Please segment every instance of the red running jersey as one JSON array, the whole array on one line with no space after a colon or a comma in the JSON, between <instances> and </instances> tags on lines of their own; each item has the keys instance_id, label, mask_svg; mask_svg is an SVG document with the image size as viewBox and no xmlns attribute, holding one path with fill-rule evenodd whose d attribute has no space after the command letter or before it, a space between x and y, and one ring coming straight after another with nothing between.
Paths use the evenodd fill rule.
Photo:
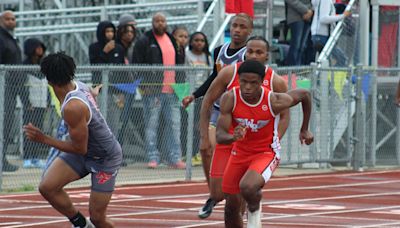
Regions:
<instances>
[{"instance_id":1,"label":"red running jersey","mask_svg":"<svg viewBox=\"0 0 400 228\"><path fill-rule=\"evenodd\" d=\"M272 81L273 81L274 71L273 69L267 66L265 66L265 73L264 80L262 85L271 91L274 91ZM236 63L234 67L234 73L232 76L232 78L228 85L226 89L228 91L235 87L238 87L239 85L239 77L238 70L242 62L238 62L240 63Z\"/></svg>"},{"instance_id":2,"label":"red running jersey","mask_svg":"<svg viewBox=\"0 0 400 228\"><path fill-rule=\"evenodd\" d=\"M262 94L259 101L255 104L249 104L242 98L239 86L234 88L233 87L234 99L234 105L232 113L232 125L234 129L239 123L248 127L246 134L243 140L237 141L234 144L233 151L245 154L253 154L267 152L272 152L271 144L278 140L278 132L279 114L275 115L271 109L270 101L271 91L263 87L262 88Z\"/></svg>"}]
</instances>

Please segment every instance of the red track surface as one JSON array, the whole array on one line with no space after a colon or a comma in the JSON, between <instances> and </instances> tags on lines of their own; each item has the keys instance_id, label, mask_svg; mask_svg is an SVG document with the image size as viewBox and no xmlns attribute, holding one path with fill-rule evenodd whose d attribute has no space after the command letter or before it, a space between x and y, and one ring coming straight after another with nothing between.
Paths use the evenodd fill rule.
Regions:
<instances>
[{"instance_id":1,"label":"red track surface","mask_svg":"<svg viewBox=\"0 0 400 228\"><path fill-rule=\"evenodd\" d=\"M270 227L387 227L400 227L400 171L393 170L358 173L337 173L317 175L305 175L273 178L264 188L263 207L263 227ZM108 214L118 227L224 227L223 220L223 203L217 205L213 213L208 219L202 220L197 218L197 211L208 197L206 183L191 182L193 183L177 183L157 185L126 186L117 188L108 210ZM71 227L68 221L49 206L45 200L37 193L26 194L0 195L0 227L8 227L12 228L21 227ZM78 189L69 191L79 209L87 215L88 189Z\"/></svg>"}]
</instances>

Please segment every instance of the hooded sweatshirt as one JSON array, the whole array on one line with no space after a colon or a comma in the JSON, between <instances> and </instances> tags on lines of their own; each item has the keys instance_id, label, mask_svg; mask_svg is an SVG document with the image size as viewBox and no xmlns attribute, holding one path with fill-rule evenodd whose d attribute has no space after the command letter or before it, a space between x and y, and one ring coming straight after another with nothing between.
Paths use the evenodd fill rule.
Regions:
<instances>
[{"instance_id":1,"label":"hooded sweatshirt","mask_svg":"<svg viewBox=\"0 0 400 228\"><path fill-rule=\"evenodd\" d=\"M113 28L114 32L114 36L113 38L115 41L116 30L115 26L109 21L103 21L98 24L96 33L98 42L92 43L89 47L89 58L91 64L124 64L124 48L119 44L115 42L115 48L107 53L106 54L103 50L105 46L109 41L106 39L105 32L107 28ZM92 82L95 84L101 83L101 72L93 72ZM109 81L112 83L116 83L122 79L117 76L119 75L110 75Z\"/></svg>"},{"instance_id":2,"label":"hooded sweatshirt","mask_svg":"<svg viewBox=\"0 0 400 228\"><path fill-rule=\"evenodd\" d=\"M40 46L43 48L43 52L44 54L46 50L46 46L39 40L35 38L29 38L31 39L27 39L24 43L24 53L26 57L23 62L23 64L35 64L32 62L32 58L35 53L36 48Z\"/></svg>"},{"instance_id":3,"label":"hooded sweatshirt","mask_svg":"<svg viewBox=\"0 0 400 228\"><path fill-rule=\"evenodd\" d=\"M116 29L112 22L108 21L103 21L98 24L96 34L98 42L92 43L89 47L89 56L91 64L124 64L124 50L122 46L116 43L115 48L108 53L104 53L103 49L108 42L105 35L106 28L112 28L114 31L114 41L115 39Z\"/></svg>"}]
</instances>

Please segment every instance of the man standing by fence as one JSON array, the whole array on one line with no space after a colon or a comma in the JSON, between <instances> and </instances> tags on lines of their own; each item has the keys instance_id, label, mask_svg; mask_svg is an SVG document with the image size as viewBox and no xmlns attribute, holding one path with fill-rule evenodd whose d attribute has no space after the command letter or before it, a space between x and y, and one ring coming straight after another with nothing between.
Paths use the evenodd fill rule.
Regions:
<instances>
[{"instance_id":1,"label":"man standing by fence","mask_svg":"<svg viewBox=\"0 0 400 228\"><path fill-rule=\"evenodd\" d=\"M143 75L142 83L144 116L146 126L145 133L146 148L149 161L148 168L157 168L161 161L158 148L157 137L160 124L160 118L163 114L166 128L163 135L167 143L168 157L164 159L172 168L183 169L187 166L181 160L182 153L181 151L180 134L181 120L180 109L178 100L171 85L176 83L185 81L182 74L173 70L165 70L163 71L158 71L151 75ZM145 32L136 43L134 48L132 60L133 64L158 64L166 66L174 66L177 64L184 64L184 60L179 57L176 42L172 35L167 32L167 23L165 15L161 13L156 13L152 19L152 30Z\"/></svg>"},{"instance_id":2,"label":"man standing by fence","mask_svg":"<svg viewBox=\"0 0 400 228\"><path fill-rule=\"evenodd\" d=\"M10 134L14 120L14 112L16 105L16 101L17 95L20 95L21 100L26 108L28 101L28 93L25 86L26 82L26 75L13 72L7 72L5 76L4 106L3 136L4 138L3 151L2 170L12 172L17 170L18 166L10 164L6 157L6 154L8 147L12 140L12 134ZM17 40L14 36L14 30L16 26L16 17L12 11L4 11L0 16L0 64L11 65L21 64L22 62L21 50L18 44Z\"/></svg>"}]
</instances>

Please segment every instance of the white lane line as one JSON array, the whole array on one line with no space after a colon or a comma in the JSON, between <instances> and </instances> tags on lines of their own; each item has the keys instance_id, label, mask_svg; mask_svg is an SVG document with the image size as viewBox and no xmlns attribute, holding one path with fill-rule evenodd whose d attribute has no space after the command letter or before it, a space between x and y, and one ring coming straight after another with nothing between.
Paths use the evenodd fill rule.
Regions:
<instances>
[{"instance_id":1,"label":"white lane line","mask_svg":"<svg viewBox=\"0 0 400 228\"><path fill-rule=\"evenodd\" d=\"M400 227L398 225L400 225L400 222L387 222L385 223L376 224L372 225L368 225L354 226L354 228L370 228L383 227L388 226L397 225L396 227Z\"/></svg>"},{"instance_id":2,"label":"white lane line","mask_svg":"<svg viewBox=\"0 0 400 228\"><path fill-rule=\"evenodd\" d=\"M0 227L6 226L15 225L21 224L21 222L0 222Z\"/></svg>"},{"instance_id":3,"label":"white lane line","mask_svg":"<svg viewBox=\"0 0 400 228\"><path fill-rule=\"evenodd\" d=\"M312 179L325 178L330 177L334 178L335 177L360 176L361 176L390 173L400 173L400 171L396 170L385 170L381 171L372 171L352 173L333 173L318 175L319 174L309 175L305 175L289 177L276 177L269 180L276 182L289 180ZM137 186L117 187L115 191L122 190L146 189L161 188L177 187L194 186L201 186L205 185L205 182L200 182L196 183L186 183L164 184L149 185L141 186ZM0 195L0 199L3 198L19 197L34 196L39 196L39 193L23 193L19 194ZM67 190L68 193L86 193L91 191L88 189L83 189L79 190Z\"/></svg>"},{"instance_id":4,"label":"white lane line","mask_svg":"<svg viewBox=\"0 0 400 228\"><path fill-rule=\"evenodd\" d=\"M307 223L297 222L293 223L287 222L263 222L263 224L271 225L290 226L302 226L307 227L305 226L311 227L309 226L326 227L350 227L347 225L339 225L331 224L325 223L327 224L317 223Z\"/></svg>"},{"instance_id":5,"label":"white lane line","mask_svg":"<svg viewBox=\"0 0 400 228\"><path fill-rule=\"evenodd\" d=\"M296 202L313 201L323 200L330 199L338 199L357 198L377 196L396 195L400 194L400 192L387 192L383 193L379 193L363 194L340 196L304 199L292 200L275 201L269 202L269 204L290 203ZM129 202L139 201L160 200L170 200L172 201L177 199L188 198L193 198L206 196L209 194L185 194L187 195L165 196L159 196L128 199L114 200L110 203ZM310 187L303 187L268 189L263 190L263 192L276 191L287 191L295 189L296 190L324 189L327 189L337 187L344 187L340 184L338 185L326 185L322 187L318 186ZM379 181L363 183L346 184L345 187L360 186L377 185L391 183L400 182L400 181ZM6 208L0 209L0 211L23 210L38 208L45 208L50 206L41 205L43 206L34 206L16 207ZM88 202L82 202L75 204L83 206L88 205Z\"/></svg>"},{"instance_id":6,"label":"white lane line","mask_svg":"<svg viewBox=\"0 0 400 228\"><path fill-rule=\"evenodd\" d=\"M400 208L400 206L390 206L386 207L381 207L369 208L355 209L341 210L335 211L321 212L303 213L290 215L292 214L273 216L269 216L262 218L262 221L266 221L269 222L269 220L281 219L286 218L307 217L323 215L339 214L344 213L366 212L368 211L375 210L382 210L394 208ZM180 226L174 227L177 228L188 228L193 227L208 226L215 225L224 224L224 220L219 222L213 222L201 224L194 225ZM368 227L381 227L376 225L374 225L376 226L372 226L372 225ZM399 223L400 225L400 221L395 224ZM350 227L354 227L353 225ZM333 223L332 226L334 226Z\"/></svg>"}]
</instances>

